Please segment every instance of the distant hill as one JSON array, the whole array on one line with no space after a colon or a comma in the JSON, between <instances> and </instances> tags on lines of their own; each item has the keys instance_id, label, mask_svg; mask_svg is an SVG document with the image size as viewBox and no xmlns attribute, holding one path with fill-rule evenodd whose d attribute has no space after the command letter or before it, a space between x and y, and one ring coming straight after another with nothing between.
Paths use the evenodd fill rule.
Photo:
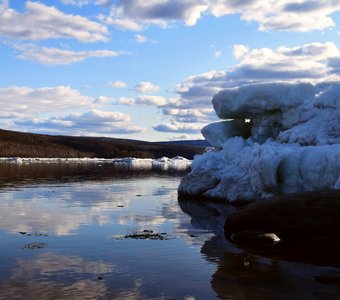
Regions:
<instances>
[{"instance_id":1,"label":"distant hill","mask_svg":"<svg viewBox=\"0 0 340 300\"><path fill-rule=\"evenodd\" d=\"M167 141L161 142L159 143L169 144L186 145L197 146L206 147L210 147L211 145L205 140L179 140L177 141Z\"/></svg>"},{"instance_id":2,"label":"distant hill","mask_svg":"<svg viewBox=\"0 0 340 300\"><path fill-rule=\"evenodd\" d=\"M130 157L147 158L158 158L164 156L171 157L182 156L191 160L195 154L203 153L205 146L197 145L191 141L163 142L150 142L135 140L100 137L57 136L10 131L0 129L0 157L87 157L110 158Z\"/></svg>"}]
</instances>

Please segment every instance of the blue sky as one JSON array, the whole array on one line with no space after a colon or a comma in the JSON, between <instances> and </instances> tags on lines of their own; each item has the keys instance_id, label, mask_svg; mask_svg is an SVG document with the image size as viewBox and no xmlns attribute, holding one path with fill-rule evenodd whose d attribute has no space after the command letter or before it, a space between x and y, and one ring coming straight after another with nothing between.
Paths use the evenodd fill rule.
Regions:
<instances>
[{"instance_id":1,"label":"blue sky","mask_svg":"<svg viewBox=\"0 0 340 300\"><path fill-rule=\"evenodd\" d=\"M81 0L15 1L0 1L0 41L1 58L0 81L0 128L40 133L74 135L106 136L154 141L159 140L188 139L202 138L199 130L207 124L218 120L211 106L211 97L221 89L257 82L280 81L296 82L303 81L313 82L339 80L340 62L340 2L336 0L197 0L154 0L150 1L132 0L121 1L99 0Z\"/></svg>"}]
</instances>

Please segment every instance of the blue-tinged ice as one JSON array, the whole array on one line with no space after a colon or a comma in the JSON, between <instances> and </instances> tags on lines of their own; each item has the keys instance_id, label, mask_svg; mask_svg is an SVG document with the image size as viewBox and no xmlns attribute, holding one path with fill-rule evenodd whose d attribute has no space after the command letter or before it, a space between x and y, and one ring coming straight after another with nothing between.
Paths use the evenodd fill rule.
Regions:
<instances>
[{"instance_id":1,"label":"blue-tinged ice","mask_svg":"<svg viewBox=\"0 0 340 300\"><path fill-rule=\"evenodd\" d=\"M302 83L268 83L248 85L224 90L214 96L212 102L217 115L224 121L207 125L201 130L205 138L216 149L194 158L191 173L183 179L178 190L187 194L196 195L200 194L206 196L227 199L231 201L240 199L253 200L269 197L277 194L340 188L340 82L318 84Z\"/></svg>"}]
</instances>

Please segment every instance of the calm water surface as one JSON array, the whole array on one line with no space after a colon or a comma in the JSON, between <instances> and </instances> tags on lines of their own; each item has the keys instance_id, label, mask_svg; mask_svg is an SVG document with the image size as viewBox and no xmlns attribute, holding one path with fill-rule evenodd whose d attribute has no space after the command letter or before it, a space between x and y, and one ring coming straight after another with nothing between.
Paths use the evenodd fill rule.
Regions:
<instances>
[{"instance_id":1,"label":"calm water surface","mask_svg":"<svg viewBox=\"0 0 340 300\"><path fill-rule=\"evenodd\" d=\"M338 270L331 266L315 266L311 264L279 261L250 254L234 247L225 240L222 230L224 206L219 204L203 205L190 201L177 201L177 189L182 173L170 172L148 172L118 169L110 165L50 164L27 165L0 164L0 299L208 299L340 299L339 285L317 283L312 276L337 274ZM141 234L151 233L163 239L153 240L135 239Z\"/></svg>"}]
</instances>

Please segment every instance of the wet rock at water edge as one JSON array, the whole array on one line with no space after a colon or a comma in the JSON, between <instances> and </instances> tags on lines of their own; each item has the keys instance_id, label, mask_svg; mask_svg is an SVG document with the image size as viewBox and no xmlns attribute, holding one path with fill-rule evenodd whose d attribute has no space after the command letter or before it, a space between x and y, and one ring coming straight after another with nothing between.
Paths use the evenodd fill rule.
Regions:
<instances>
[{"instance_id":1,"label":"wet rock at water edge","mask_svg":"<svg viewBox=\"0 0 340 300\"><path fill-rule=\"evenodd\" d=\"M330 191L308 192L288 195L284 195L265 200L255 202L242 208L237 211L227 219L224 227L227 238L231 238L234 233L245 231L260 231L270 233L275 233L284 243L304 245L311 247L332 247L339 246L340 240L340 191Z\"/></svg>"},{"instance_id":2,"label":"wet rock at water edge","mask_svg":"<svg viewBox=\"0 0 340 300\"><path fill-rule=\"evenodd\" d=\"M234 242L241 245L259 247L272 246L280 242L280 238L274 233L267 232L259 230L242 230L244 231L240 231L233 233L230 237L230 239Z\"/></svg>"},{"instance_id":3,"label":"wet rock at water edge","mask_svg":"<svg viewBox=\"0 0 340 300\"><path fill-rule=\"evenodd\" d=\"M238 210L228 217L224 226L224 230L226 238L242 247L248 247L265 254L277 256L291 260L296 260L308 262L315 264L324 264L336 267L340 267L340 260L339 256L340 250L340 190L330 191L307 192L280 196L270 199L262 200L248 205Z\"/></svg>"},{"instance_id":4,"label":"wet rock at water edge","mask_svg":"<svg viewBox=\"0 0 340 300\"><path fill-rule=\"evenodd\" d=\"M313 278L316 282L324 284L339 285L340 287L340 272L335 272L331 274L323 274L314 276Z\"/></svg>"}]
</instances>

